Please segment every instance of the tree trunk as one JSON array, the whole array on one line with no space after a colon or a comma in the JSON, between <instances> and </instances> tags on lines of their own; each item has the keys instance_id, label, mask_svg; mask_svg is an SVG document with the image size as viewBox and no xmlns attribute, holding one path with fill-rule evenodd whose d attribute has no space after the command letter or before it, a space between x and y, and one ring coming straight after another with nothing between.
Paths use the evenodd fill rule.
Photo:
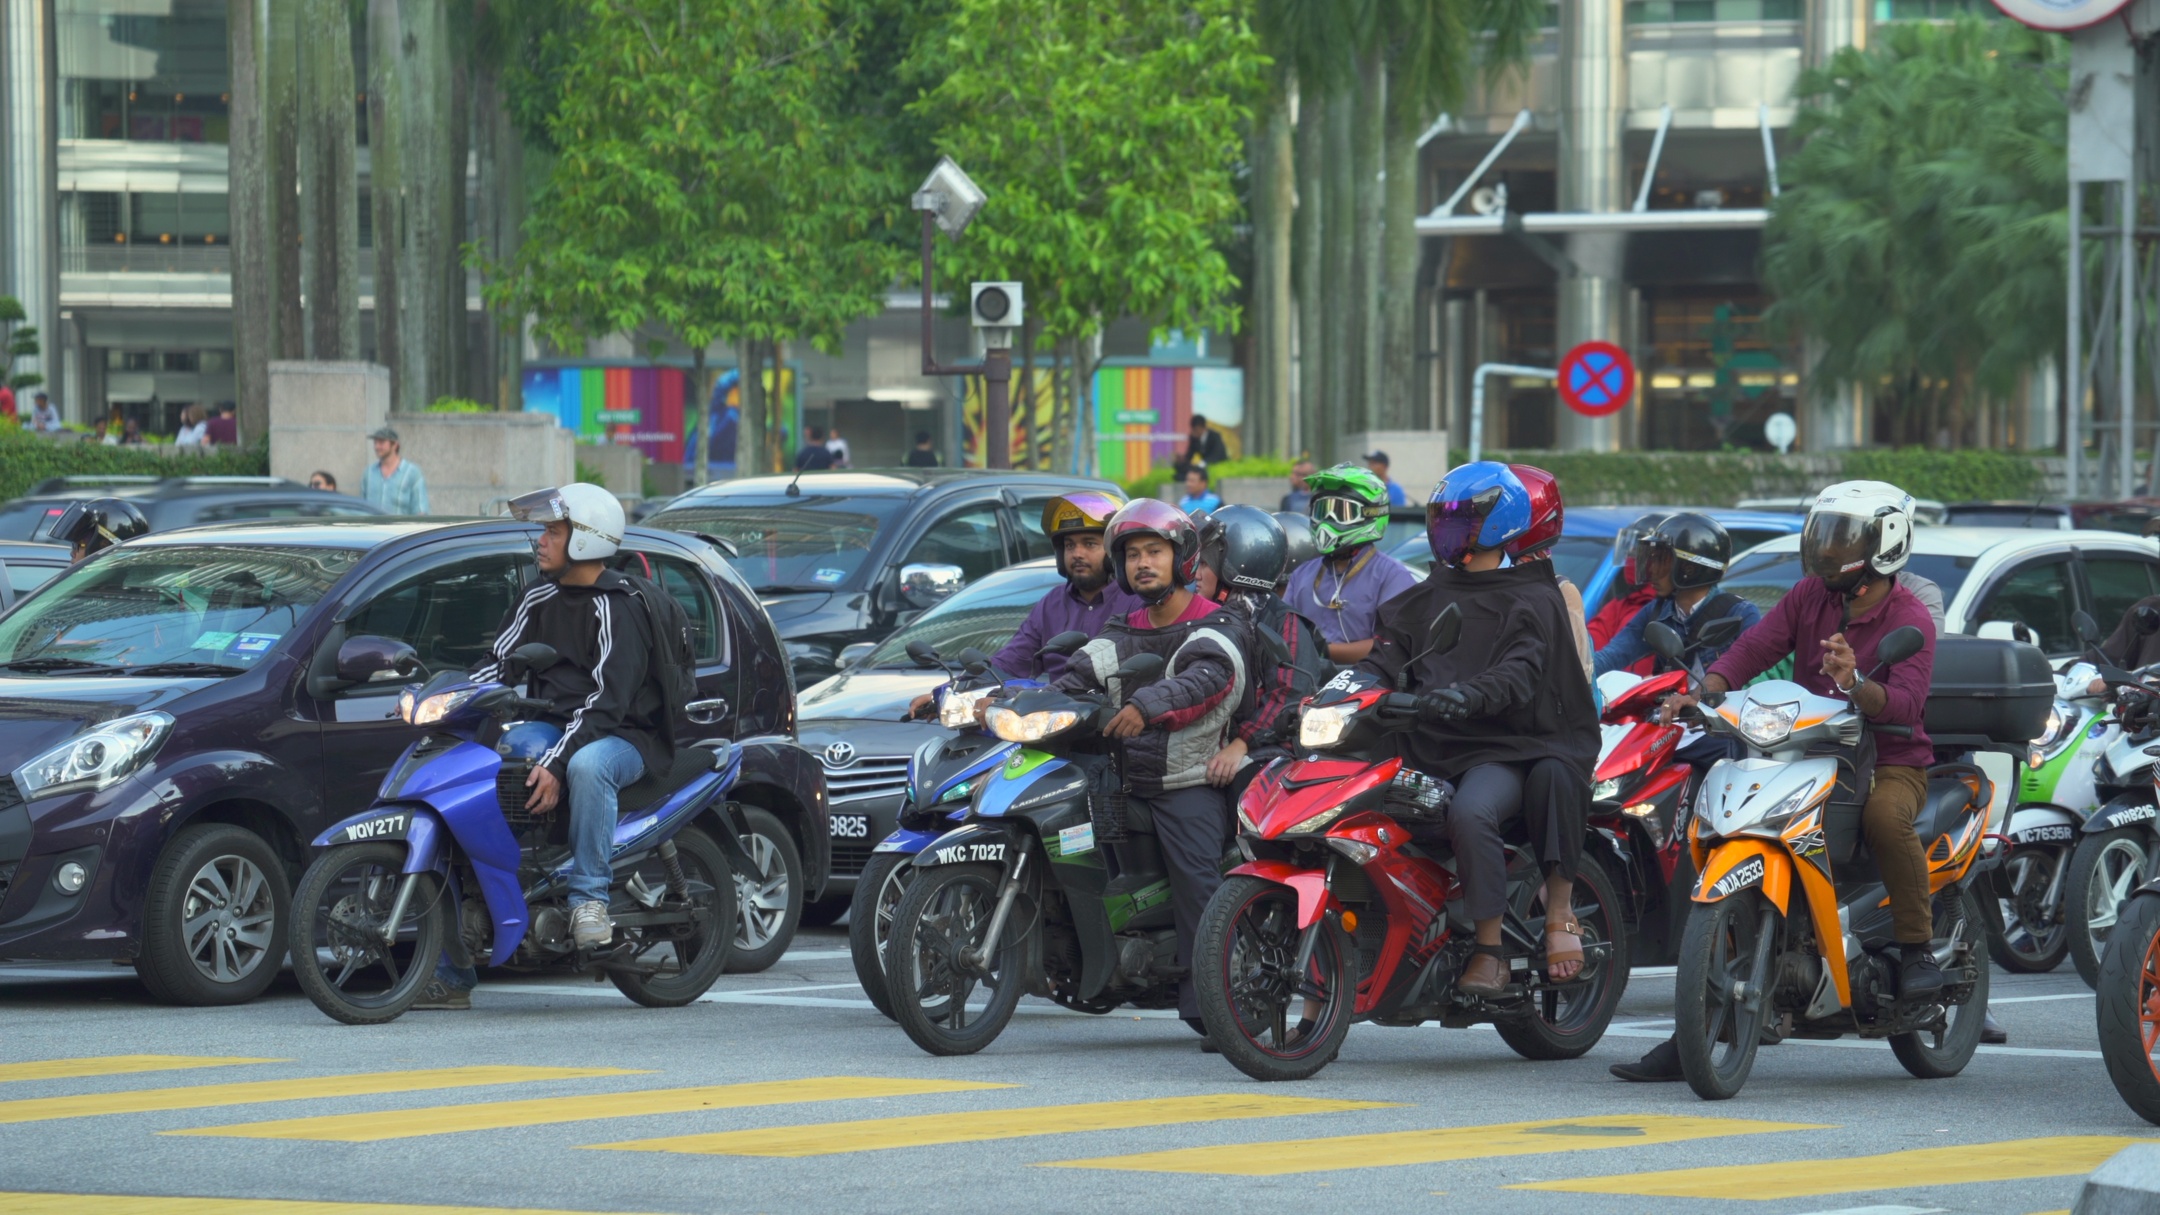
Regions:
<instances>
[{"instance_id":1,"label":"tree trunk","mask_svg":"<svg viewBox=\"0 0 2160 1215\"><path fill-rule=\"evenodd\" d=\"M1344 426L1360 430L1376 429L1388 404L1381 399L1381 212L1384 130L1386 123L1386 72L1378 39L1372 48L1360 56L1358 84L1355 89L1352 160L1355 238L1352 278L1353 299L1351 357L1356 361L1348 383L1352 408L1345 411Z\"/></svg>"},{"instance_id":2,"label":"tree trunk","mask_svg":"<svg viewBox=\"0 0 2160 1215\"><path fill-rule=\"evenodd\" d=\"M738 389L739 415L736 454L736 476L745 477L764 471L765 455L764 417L765 409L758 340L743 336L738 341ZM697 460L697 481L702 485L710 479L702 443Z\"/></svg>"},{"instance_id":3,"label":"tree trunk","mask_svg":"<svg viewBox=\"0 0 2160 1215\"><path fill-rule=\"evenodd\" d=\"M477 176L474 238L486 263L508 266L516 257L521 239L526 194L523 139L511 120L498 69L483 65L474 70L472 105ZM474 370L476 380L487 387L498 410L514 411L521 407L523 346L519 312L512 307L490 314L486 327L487 339L476 351L482 364Z\"/></svg>"},{"instance_id":4,"label":"tree trunk","mask_svg":"<svg viewBox=\"0 0 2160 1215\"><path fill-rule=\"evenodd\" d=\"M1257 383L1251 398L1248 431L1257 440L1249 451L1289 456L1292 316L1291 269L1293 216L1296 208L1295 170L1288 100L1284 96L1267 110L1253 139L1255 172L1252 193L1254 216L1253 362Z\"/></svg>"},{"instance_id":5,"label":"tree trunk","mask_svg":"<svg viewBox=\"0 0 2160 1215\"><path fill-rule=\"evenodd\" d=\"M1311 439L1325 463L1337 456L1338 437L1356 427L1357 410L1352 388L1356 359L1352 351L1356 340L1352 267L1356 254L1354 167L1351 152L1355 91L1342 88L1327 98L1324 149L1326 160L1323 234L1324 247L1318 280L1321 286L1325 380L1319 400L1306 406Z\"/></svg>"},{"instance_id":6,"label":"tree trunk","mask_svg":"<svg viewBox=\"0 0 2160 1215\"><path fill-rule=\"evenodd\" d=\"M458 53L448 53L448 117L444 133L448 147L442 203L446 213L445 256L434 272L441 292L445 325L437 354L436 378L442 393L473 399L486 394L470 377L474 336L467 309L468 272L461 253L470 233L467 191L472 142L472 81L474 57L468 46L451 48Z\"/></svg>"},{"instance_id":7,"label":"tree trunk","mask_svg":"<svg viewBox=\"0 0 2160 1215\"><path fill-rule=\"evenodd\" d=\"M360 353L358 319L358 239L355 100L357 94L348 5L344 0L300 0L300 25L306 32L297 45L300 56L299 174L302 186L302 284L306 308L306 357L330 362L356 360Z\"/></svg>"},{"instance_id":8,"label":"tree trunk","mask_svg":"<svg viewBox=\"0 0 2160 1215\"><path fill-rule=\"evenodd\" d=\"M1414 230L1418 205L1418 139L1425 126L1425 117L1407 90L1390 90L1385 138L1386 179L1384 188L1381 269L1380 381L1376 393L1382 416L1379 426L1390 429L1423 429L1427 421L1416 408L1417 387L1421 378L1417 357L1418 280L1420 268L1420 242Z\"/></svg>"},{"instance_id":9,"label":"tree trunk","mask_svg":"<svg viewBox=\"0 0 2160 1215\"><path fill-rule=\"evenodd\" d=\"M1324 108L1318 93L1300 94L1293 149L1296 206L1292 221L1292 285L1296 295L1296 400L1291 422L1284 435L1287 454L1293 459L1318 447L1312 437L1319 424L1319 405L1325 389L1323 258L1323 142Z\"/></svg>"},{"instance_id":10,"label":"tree trunk","mask_svg":"<svg viewBox=\"0 0 2160 1215\"><path fill-rule=\"evenodd\" d=\"M391 369L393 410L420 411L455 386L445 378L456 366L445 355L446 346L461 341L462 289L457 316L447 314L446 268L457 260L453 189L463 191L463 165L452 175L452 76L446 7L431 0L369 0L371 178L375 217L377 357Z\"/></svg>"},{"instance_id":11,"label":"tree trunk","mask_svg":"<svg viewBox=\"0 0 2160 1215\"><path fill-rule=\"evenodd\" d=\"M264 145L263 180L271 274L271 304L274 314L272 359L295 359L305 357L307 337L301 302L302 216L298 186L300 167L300 54L301 28L297 6L289 3L267 3L268 21L263 58L256 66L262 80L263 107L260 118ZM267 412L263 418L264 428L251 432L258 438L267 432Z\"/></svg>"},{"instance_id":12,"label":"tree trunk","mask_svg":"<svg viewBox=\"0 0 2160 1215\"><path fill-rule=\"evenodd\" d=\"M265 154L262 115L261 41L256 0L228 0L228 48L230 83L228 150L230 180L236 186L228 201L231 232L231 283L235 355L235 391L238 435L244 444L264 438L268 419L268 364L275 352L271 249L262 216L264 211Z\"/></svg>"}]
</instances>

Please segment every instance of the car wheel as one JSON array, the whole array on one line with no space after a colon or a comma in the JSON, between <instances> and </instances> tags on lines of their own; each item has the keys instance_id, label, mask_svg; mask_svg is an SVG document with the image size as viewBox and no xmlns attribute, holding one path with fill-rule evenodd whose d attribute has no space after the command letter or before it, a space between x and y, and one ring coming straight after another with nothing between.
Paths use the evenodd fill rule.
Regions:
<instances>
[{"instance_id":1,"label":"car wheel","mask_svg":"<svg viewBox=\"0 0 2160 1215\"><path fill-rule=\"evenodd\" d=\"M145 902L141 955L134 962L139 977L155 998L166 1003L195 1006L237 1004L258 996L276 978L284 960L291 891L284 863L261 837L243 828L224 824L201 824L179 831L162 852L152 873Z\"/></svg>"},{"instance_id":2,"label":"car wheel","mask_svg":"<svg viewBox=\"0 0 2160 1215\"><path fill-rule=\"evenodd\" d=\"M776 963L789 946L801 917L804 885L801 861L793 837L777 816L757 806L742 806L743 819L750 830L740 840L752 863L750 872L737 874L738 896L737 934L727 967L730 973L760 973Z\"/></svg>"}]
</instances>

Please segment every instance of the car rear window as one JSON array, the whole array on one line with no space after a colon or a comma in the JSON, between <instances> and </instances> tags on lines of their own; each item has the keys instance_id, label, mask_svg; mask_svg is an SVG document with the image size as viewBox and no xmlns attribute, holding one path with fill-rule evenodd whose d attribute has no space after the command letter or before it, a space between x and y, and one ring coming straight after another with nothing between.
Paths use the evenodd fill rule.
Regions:
<instances>
[{"instance_id":1,"label":"car rear window","mask_svg":"<svg viewBox=\"0 0 2160 1215\"><path fill-rule=\"evenodd\" d=\"M363 554L357 550L298 547L161 545L118 549L69 570L59 581L0 620L0 664L44 660L56 675L80 665L110 669L177 663L207 664L244 669L262 660Z\"/></svg>"},{"instance_id":2,"label":"car rear window","mask_svg":"<svg viewBox=\"0 0 2160 1215\"><path fill-rule=\"evenodd\" d=\"M896 516L905 500L886 496L850 497L808 494L795 498L776 495L690 502L653 515L644 524L674 531L712 535L733 542L740 554L730 562L758 592L853 590L860 580L867 555L880 531Z\"/></svg>"},{"instance_id":3,"label":"car rear window","mask_svg":"<svg viewBox=\"0 0 2160 1215\"><path fill-rule=\"evenodd\" d=\"M1739 594L1766 612L1776 605L1802 576L1798 554L1795 550L1752 554L1737 561L1720 585L1721 589ZM1924 554L1914 554L1908 561L1907 570L1936 583L1940 587L1946 606L1953 600L1974 563L1974 558Z\"/></svg>"}]
</instances>

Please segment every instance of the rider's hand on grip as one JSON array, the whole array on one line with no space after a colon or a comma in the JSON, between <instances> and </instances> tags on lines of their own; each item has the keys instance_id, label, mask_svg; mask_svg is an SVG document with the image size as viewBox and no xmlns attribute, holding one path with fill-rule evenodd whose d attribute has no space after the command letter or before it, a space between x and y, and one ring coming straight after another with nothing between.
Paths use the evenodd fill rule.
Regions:
<instances>
[{"instance_id":1,"label":"rider's hand on grip","mask_svg":"<svg viewBox=\"0 0 2160 1215\"><path fill-rule=\"evenodd\" d=\"M1476 691L1455 685L1425 693L1419 697L1418 708L1420 717L1428 720L1443 721L1460 720L1474 715L1481 706L1482 698Z\"/></svg>"}]
</instances>

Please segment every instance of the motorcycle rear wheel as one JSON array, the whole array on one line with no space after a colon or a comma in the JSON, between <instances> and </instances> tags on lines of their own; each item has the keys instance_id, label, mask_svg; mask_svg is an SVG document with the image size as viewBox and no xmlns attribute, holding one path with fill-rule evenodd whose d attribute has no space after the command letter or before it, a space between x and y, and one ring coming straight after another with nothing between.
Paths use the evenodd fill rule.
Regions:
<instances>
[{"instance_id":1,"label":"motorcycle rear wheel","mask_svg":"<svg viewBox=\"0 0 2160 1215\"><path fill-rule=\"evenodd\" d=\"M2096 999L2096 1018L2100 1048L2112 1083L2121 1097L2139 1117L2160 1126L2160 1061L2153 1053L2160 1045L2160 898L2148 895L2128 900L2110 938L2102 964Z\"/></svg>"},{"instance_id":2,"label":"motorcycle rear wheel","mask_svg":"<svg viewBox=\"0 0 2160 1215\"><path fill-rule=\"evenodd\" d=\"M1580 925L1586 956L1584 970L1577 978L1585 985L1544 991L1531 997L1532 1015L1500 1020L1494 1026L1503 1040L1524 1059L1557 1060L1581 1057L1600 1041L1618 1007L1629 978L1630 945L1617 894L1600 864L1587 860L1578 869L1571 901L1574 917ZM1542 913L1526 905L1519 910L1530 924L1542 924ZM1608 947L1604 958L1597 958L1591 949L1601 943Z\"/></svg>"},{"instance_id":3,"label":"motorcycle rear wheel","mask_svg":"<svg viewBox=\"0 0 2160 1215\"><path fill-rule=\"evenodd\" d=\"M1358 957L1336 925L1324 921L1305 972L1293 974L1303 932L1297 927L1297 894L1285 885L1244 874L1226 879L1205 908L1194 945L1192 971L1207 1035L1227 1060L1247 1075L1261 1081L1300 1080L1314 1075L1334 1058L1355 1017ZM1294 1042L1287 1041L1307 999L1316 990L1321 1007L1312 1032Z\"/></svg>"},{"instance_id":4,"label":"motorcycle rear wheel","mask_svg":"<svg viewBox=\"0 0 2160 1215\"><path fill-rule=\"evenodd\" d=\"M1775 911L1759 891L1751 890L1713 903L1694 906L1683 936L1676 978L1674 1040L1685 1077L1696 1095L1706 1100L1723 1100L1738 1094L1750 1074L1769 1009L1767 991L1777 927Z\"/></svg>"},{"instance_id":5,"label":"motorcycle rear wheel","mask_svg":"<svg viewBox=\"0 0 2160 1215\"><path fill-rule=\"evenodd\" d=\"M1955 931L1976 962L1977 978L1971 995L1964 1004L1945 1008L1948 1026L1941 1032L1916 1032L1892 1035L1888 1040L1895 1056L1910 1074L1920 1079L1941 1079L1959 1074L1972 1059L1982 1035L1990 983L1988 965L1980 959L1983 934L1982 908L1972 891L1964 891L1955 900L1937 899L1936 929L1943 936Z\"/></svg>"},{"instance_id":6,"label":"motorcycle rear wheel","mask_svg":"<svg viewBox=\"0 0 2160 1215\"><path fill-rule=\"evenodd\" d=\"M2013 973L2045 973L2055 970L2069 953L2071 936L2065 915L2066 899L2059 893L2053 924L2032 922L2040 917L2045 890L2069 861L2069 847L2023 847L2007 859L1999 876L2003 889L1989 894L2000 906L2000 930L1989 932L1989 952L1996 964Z\"/></svg>"},{"instance_id":7,"label":"motorcycle rear wheel","mask_svg":"<svg viewBox=\"0 0 2160 1215\"><path fill-rule=\"evenodd\" d=\"M308 867L295 893L288 948L296 978L312 1002L330 1017L350 1025L380 1024L396 1019L416 1001L441 956L449 919L439 878L433 873L404 875L407 848L393 843L346 844L326 850ZM391 942L381 936L400 887L408 875L416 879Z\"/></svg>"},{"instance_id":8,"label":"motorcycle rear wheel","mask_svg":"<svg viewBox=\"0 0 2160 1215\"><path fill-rule=\"evenodd\" d=\"M2106 939L2129 893L2141 885L2152 863L2149 848L2150 835L2141 825L2082 836L2072 856L2065 884L2065 907L2069 953L2082 979L2090 986L2096 986Z\"/></svg>"},{"instance_id":9,"label":"motorcycle rear wheel","mask_svg":"<svg viewBox=\"0 0 2160 1215\"><path fill-rule=\"evenodd\" d=\"M894 1019L892 1001L885 974L885 949L895 911L913 876L913 855L890 852L874 853L856 881L848 914L849 944L855 975L864 992L882 1016Z\"/></svg>"},{"instance_id":10,"label":"motorcycle rear wheel","mask_svg":"<svg viewBox=\"0 0 2160 1215\"><path fill-rule=\"evenodd\" d=\"M670 968L650 976L611 970L607 976L622 994L644 1007L679 1007L698 999L717 981L730 960L737 925L736 886L729 862L716 842L694 826L675 836L679 863L687 881L710 887L709 893L698 896L705 918L693 936L686 938L658 938L646 953L662 944L671 945ZM637 868L648 885L663 888L667 880L666 868L656 854Z\"/></svg>"},{"instance_id":11,"label":"motorcycle rear wheel","mask_svg":"<svg viewBox=\"0 0 2160 1215\"><path fill-rule=\"evenodd\" d=\"M930 1054L944 1056L976 1053L994 1041L1012 1017L1026 980L1023 942L1039 914L1020 899L986 965L974 963L964 956L982 946L993 916L1004 871L991 865L952 865L919 871L896 908L885 954L885 976L895 1019L913 1042Z\"/></svg>"}]
</instances>

